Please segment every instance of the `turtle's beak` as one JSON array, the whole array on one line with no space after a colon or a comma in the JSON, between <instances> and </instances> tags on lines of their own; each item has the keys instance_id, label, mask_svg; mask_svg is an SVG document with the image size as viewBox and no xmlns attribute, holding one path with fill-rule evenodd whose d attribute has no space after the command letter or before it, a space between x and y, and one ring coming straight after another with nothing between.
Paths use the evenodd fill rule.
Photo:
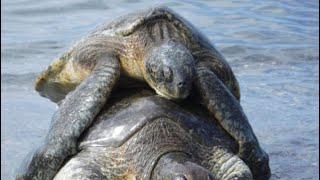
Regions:
<instances>
[{"instance_id":1,"label":"turtle's beak","mask_svg":"<svg viewBox=\"0 0 320 180\"><path fill-rule=\"evenodd\" d=\"M63 91L63 86L57 79L58 74L61 72L63 66L63 62L59 60L56 60L45 70L38 76L35 82L35 90L42 96L47 98L56 103L57 102L64 98L66 94L64 90Z\"/></svg>"},{"instance_id":2,"label":"turtle's beak","mask_svg":"<svg viewBox=\"0 0 320 180\"><path fill-rule=\"evenodd\" d=\"M35 90L43 97L45 97L56 103L65 98L66 93L64 92L63 87L59 83L46 80L41 74L36 80L35 85Z\"/></svg>"},{"instance_id":3,"label":"turtle's beak","mask_svg":"<svg viewBox=\"0 0 320 180\"><path fill-rule=\"evenodd\" d=\"M46 81L44 77L44 72L42 72L37 78L35 82L35 90L40 93L44 90L44 86L46 82Z\"/></svg>"}]
</instances>

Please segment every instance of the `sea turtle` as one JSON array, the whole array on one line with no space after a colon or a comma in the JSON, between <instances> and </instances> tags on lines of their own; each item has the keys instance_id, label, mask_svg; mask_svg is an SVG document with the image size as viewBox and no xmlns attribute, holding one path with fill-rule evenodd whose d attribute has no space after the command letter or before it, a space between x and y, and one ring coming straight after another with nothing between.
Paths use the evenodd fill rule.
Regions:
<instances>
[{"instance_id":1,"label":"sea turtle","mask_svg":"<svg viewBox=\"0 0 320 180\"><path fill-rule=\"evenodd\" d=\"M228 179L239 179L248 180L252 179L252 174L248 166L239 158L235 154L237 148L237 144L234 140L216 121L212 121L212 115L207 111L191 102L187 103L175 102L162 98L151 90L143 90L137 89L129 91L125 90L119 90L111 95L106 106L102 109L90 127L84 131L79 141L79 153L67 161L58 172L54 180L74 179L72 180L91 179L151 179L155 180L172 179L176 180L185 179L199 180Z\"/></svg>"},{"instance_id":2,"label":"sea turtle","mask_svg":"<svg viewBox=\"0 0 320 180\"><path fill-rule=\"evenodd\" d=\"M255 179L265 179L269 177L270 173L268 156L260 147L257 139L240 105L240 92L238 83L230 67L223 57L215 48L204 35L203 35L189 22L167 7L160 6L144 10L121 17L106 25L99 27L77 43L69 50L56 60L37 78L35 88L41 95L61 104L53 116L51 126L44 145L36 152L28 167L21 177L44 179L51 179L56 173L67 156L71 155L76 153L76 143L81 134L93 121L107 101L111 91L119 87L127 87L148 85L163 97L174 100L187 100L199 102L212 113L215 118L230 135L235 139L239 146L237 156L246 162L250 168Z\"/></svg>"}]
</instances>

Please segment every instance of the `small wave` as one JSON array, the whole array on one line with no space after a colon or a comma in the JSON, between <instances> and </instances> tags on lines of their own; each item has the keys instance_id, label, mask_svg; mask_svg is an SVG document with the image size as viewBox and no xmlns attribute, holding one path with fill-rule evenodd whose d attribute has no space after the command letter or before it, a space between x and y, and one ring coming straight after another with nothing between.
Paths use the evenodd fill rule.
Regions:
<instances>
[{"instance_id":1,"label":"small wave","mask_svg":"<svg viewBox=\"0 0 320 180\"><path fill-rule=\"evenodd\" d=\"M75 3L71 1L66 1L62 3L61 2L51 1L46 1L42 2L40 1L34 2L30 1L28 2L23 6L16 5L16 3L7 3L7 6L10 6L11 10L10 12L8 11L7 13L11 13L15 15L26 16L42 15L57 14L57 12L66 14L67 13L73 13L85 10L89 10L91 9L96 10L101 9L101 10L105 9L109 9L106 2L100 0L95 2L87 1L77 2Z\"/></svg>"},{"instance_id":2,"label":"small wave","mask_svg":"<svg viewBox=\"0 0 320 180\"><path fill-rule=\"evenodd\" d=\"M1 74L1 84L4 85L22 85L20 86L27 85L33 85L36 78L40 73L35 73L17 74L16 74L5 73Z\"/></svg>"}]
</instances>

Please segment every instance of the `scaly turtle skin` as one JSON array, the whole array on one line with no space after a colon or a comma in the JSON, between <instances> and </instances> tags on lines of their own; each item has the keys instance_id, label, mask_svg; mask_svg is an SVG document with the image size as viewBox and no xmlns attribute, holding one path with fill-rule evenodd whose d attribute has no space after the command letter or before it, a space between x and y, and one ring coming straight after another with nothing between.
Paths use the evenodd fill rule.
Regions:
<instances>
[{"instance_id":1,"label":"scaly turtle skin","mask_svg":"<svg viewBox=\"0 0 320 180\"><path fill-rule=\"evenodd\" d=\"M212 121L212 115L199 106L194 106L194 103L179 103L167 100L158 96L151 90L142 90L138 89L129 91L123 90L118 90L112 94L106 106L98 115L90 127L84 131L79 141L79 153L74 156L65 163L54 178L54 180L70 179L76 180L89 179L151 179L155 180L172 179L189 179L197 180L230 179L241 179L248 180L252 179L252 175L248 166L239 158L235 154L237 147L237 143L221 127L216 121ZM113 97L116 92L117 96Z\"/></svg>"},{"instance_id":2,"label":"scaly turtle skin","mask_svg":"<svg viewBox=\"0 0 320 180\"><path fill-rule=\"evenodd\" d=\"M240 96L238 83L231 69L222 56L207 39L186 20L168 8L164 7L158 7L127 15L97 29L80 41L60 58L53 62L38 78L36 82L36 89L39 93L55 102L59 102L60 106L53 116L51 126L44 145L36 152L26 171L20 177L39 179L52 179L66 157L76 153L76 143L81 134L93 121L98 113L106 103L112 90L118 87L128 87L146 84L154 89L161 96L171 99L185 99L190 96L194 96L193 100L199 102L210 111L226 131L235 139L239 146L237 155L249 165L255 179L268 179L270 175L268 156L260 147L257 139L239 103Z\"/></svg>"}]
</instances>

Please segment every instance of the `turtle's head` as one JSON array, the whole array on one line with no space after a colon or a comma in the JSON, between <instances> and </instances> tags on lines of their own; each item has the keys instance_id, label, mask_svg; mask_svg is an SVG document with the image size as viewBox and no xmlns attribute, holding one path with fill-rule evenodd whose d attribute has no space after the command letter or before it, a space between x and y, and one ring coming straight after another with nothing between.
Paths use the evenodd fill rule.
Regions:
<instances>
[{"instance_id":1,"label":"turtle's head","mask_svg":"<svg viewBox=\"0 0 320 180\"><path fill-rule=\"evenodd\" d=\"M47 98L56 103L65 98L66 94L67 94L71 91L74 90L77 84L73 83L71 83L69 74L66 72L70 71L67 67L66 69L67 62L64 56L62 57L57 59L52 62L47 69L42 72L41 73L37 78L35 82L35 90L42 96Z\"/></svg>"},{"instance_id":2,"label":"turtle's head","mask_svg":"<svg viewBox=\"0 0 320 180\"><path fill-rule=\"evenodd\" d=\"M195 72L195 68L193 56L191 54L188 49L181 44L172 40L169 40L158 46L150 50L144 62L144 77L150 86L160 95L166 98L171 99L182 99L186 98L189 94L191 89L193 79Z\"/></svg>"}]
</instances>

